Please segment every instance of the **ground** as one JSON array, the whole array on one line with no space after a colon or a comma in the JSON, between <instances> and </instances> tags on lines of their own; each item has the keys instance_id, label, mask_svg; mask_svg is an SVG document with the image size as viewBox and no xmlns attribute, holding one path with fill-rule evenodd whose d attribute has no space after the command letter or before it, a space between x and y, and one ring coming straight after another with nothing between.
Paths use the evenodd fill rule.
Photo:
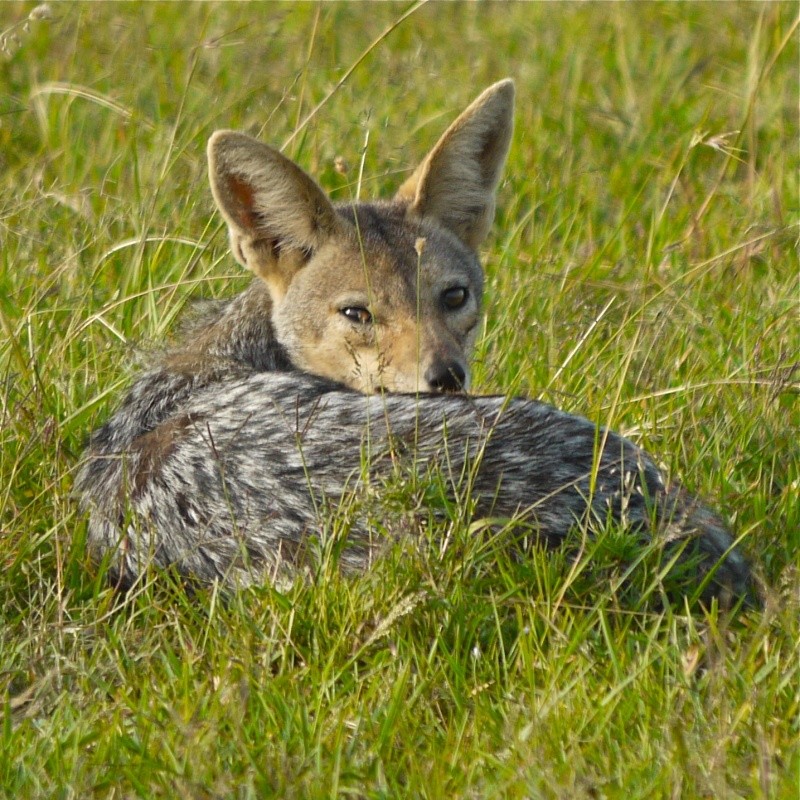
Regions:
<instances>
[{"instance_id":1,"label":"ground","mask_svg":"<svg viewBox=\"0 0 800 800\"><path fill-rule=\"evenodd\" d=\"M795 4L183 4L5 3L0 8L0 538L0 794L11 797L732 797L796 798L800 767L798 740L800 501L798 382L798 27ZM486 246L487 316L474 367L475 391L526 393L623 430L725 515L765 584L765 608L731 614L647 602L616 591L621 568L613 536L575 566L564 554L531 553L523 559L472 535L459 508L428 532L429 546L399 548L365 577L343 579L325 562L313 580L281 594L266 586L231 596L189 591L162 574L128 597L115 595L84 551L85 524L70 489L84 439L113 409L146 347L165 338L193 298L229 296L244 284L213 208L205 172L205 142L215 128L244 129L285 150L339 199L390 194L448 123L483 87L507 75L517 81L517 123L494 231Z\"/></svg>"}]
</instances>

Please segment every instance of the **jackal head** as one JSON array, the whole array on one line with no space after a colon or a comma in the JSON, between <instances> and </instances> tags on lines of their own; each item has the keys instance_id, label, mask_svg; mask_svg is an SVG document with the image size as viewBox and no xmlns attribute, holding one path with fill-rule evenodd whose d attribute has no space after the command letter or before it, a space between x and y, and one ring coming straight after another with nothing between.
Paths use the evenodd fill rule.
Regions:
<instances>
[{"instance_id":1,"label":"jackal head","mask_svg":"<svg viewBox=\"0 0 800 800\"><path fill-rule=\"evenodd\" d=\"M276 336L298 369L336 380L364 392L383 390L398 392L459 391L469 385L468 359L478 330L484 276L476 252L493 222L496 191L509 147L513 123L514 84L508 79L489 87L460 115L390 201L333 203L311 177L280 153L244 134L228 131L214 132L208 146L210 181L216 203L228 225L232 250L236 258L266 283L272 303L271 317Z\"/></svg>"}]
</instances>

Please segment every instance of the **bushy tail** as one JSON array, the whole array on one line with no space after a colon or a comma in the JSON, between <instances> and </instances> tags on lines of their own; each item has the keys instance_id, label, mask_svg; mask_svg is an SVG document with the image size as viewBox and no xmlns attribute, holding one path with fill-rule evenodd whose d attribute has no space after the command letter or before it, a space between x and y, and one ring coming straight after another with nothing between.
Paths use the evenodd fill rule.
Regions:
<instances>
[{"instance_id":1,"label":"bushy tail","mask_svg":"<svg viewBox=\"0 0 800 800\"><path fill-rule=\"evenodd\" d=\"M687 580L693 588L692 593L706 600L717 596L725 606L740 598L750 605L760 605L757 589L753 581L750 565L736 546L728 530L718 515L696 498L680 487L672 487L657 499L659 539L663 542L668 555L673 554L678 563L686 566Z\"/></svg>"},{"instance_id":2,"label":"bushy tail","mask_svg":"<svg viewBox=\"0 0 800 800\"><path fill-rule=\"evenodd\" d=\"M172 567L207 582L251 572L253 580L300 566L325 526L324 511L351 495L365 499L392 474L426 476L431 470L441 473L443 485L459 495L469 486L474 514L489 519L524 519L539 541L557 548L579 523L593 529L607 521L648 543L682 574L681 594L730 602L753 594L749 568L718 516L684 490L666 485L656 463L633 443L582 418L530 400L497 397L361 395L309 376L266 372L235 378L202 388L171 375L144 376L112 419L95 434L76 486L90 515L89 544L100 555L117 553L121 571L135 575L148 563ZM341 563L351 569L367 569L381 540L396 536L388 519L383 534L376 536L368 519L353 519Z\"/></svg>"}]
</instances>

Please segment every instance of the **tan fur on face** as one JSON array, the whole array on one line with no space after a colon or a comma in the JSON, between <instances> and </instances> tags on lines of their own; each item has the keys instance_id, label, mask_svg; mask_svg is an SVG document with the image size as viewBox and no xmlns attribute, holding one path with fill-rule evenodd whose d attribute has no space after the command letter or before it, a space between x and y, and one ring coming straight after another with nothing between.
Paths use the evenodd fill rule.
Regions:
<instances>
[{"instance_id":1,"label":"tan fur on face","mask_svg":"<svg viewBox=\"0 0 800 800\"><path fill-rule=\"evenodd\" d=\"M404 206L398 204L378 204L358 206L358 226L352 225L348 234L321 248L303 270L299 271L282 299L275 305L273 320L278 338L285 345L293 362L303 370L341 381L361 391L431 391L424 374L437 359L457 361L467 373L469 352L480 317L482 290L482 271L476 256L447 232L406 221ZM441 293L452 285L466 288L469 296L463 308L453 311L442 308ZM341 307L348 305L367 306L374 317L371 325L355 325L342 316ZM422 237L427 242L421 257L414 245ZM343 209L342 228L349 224Z\"/></svg>"},{"instance_id":2,"label":"tan fur on face","mask_svg":"<svg viewBox=\"0 0 800 800\"><path fill-rule=\"evenodd\" d=\"M484 278L475 250L487 233L494 213L494 197L510 142L513 116L513 83L506 79L485 90L450 127L390 203L332 204L317 184L297 166L276 151L244 135L231 132L216 132L209 142L209 165L213 195L228 224L233 254L268 285L274 333L297 368L341 382L361 391L426 391L459 388L441 384L440 375L468 374L468 358L476 336ZM452 289L465 290L467 299L462 308L449 308L443 298ZM357 325L342 312L348 307L369 311L370 324Z\"/></svg>"}]
</instances>

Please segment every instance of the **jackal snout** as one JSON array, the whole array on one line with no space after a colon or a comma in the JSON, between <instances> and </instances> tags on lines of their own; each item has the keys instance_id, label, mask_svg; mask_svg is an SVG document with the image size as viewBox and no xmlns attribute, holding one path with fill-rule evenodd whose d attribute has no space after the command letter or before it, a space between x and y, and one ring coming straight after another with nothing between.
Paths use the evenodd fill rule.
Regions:
<instances>
[{"instance_id":1,"label":"jackal snout","mask_svg":"<svg viewBox=\"0 0 800 800\"><path fill-rule=\"evenodd\" d=\"M432 391L449 392L458 392L466 387L467 375L465 367L457 361L452 361L448 362L436 362L427 369L424 376L425 380Z\"/></svg>"},{"instance_id":2,"label":"jackal snout","mask_svg":"<svg viewBox=\"0 0 800 800\"><path fill-rule=\"evenodd\" d=\"M494 215L495 195L509 147L513 123L514 84L508 79L489 87L454 122L390 201L333 203L308 174L277 151L243 134L221 130L210 138L208 151L210 178L215 200L228 224L232 250L236 258L267 285L270 301L269 314L275 335L296 368L339 381L361 391L453 392L468 388L468 362L479 322L484 274L475 251L488 232Z\"/></svg>"}]
</instances>

